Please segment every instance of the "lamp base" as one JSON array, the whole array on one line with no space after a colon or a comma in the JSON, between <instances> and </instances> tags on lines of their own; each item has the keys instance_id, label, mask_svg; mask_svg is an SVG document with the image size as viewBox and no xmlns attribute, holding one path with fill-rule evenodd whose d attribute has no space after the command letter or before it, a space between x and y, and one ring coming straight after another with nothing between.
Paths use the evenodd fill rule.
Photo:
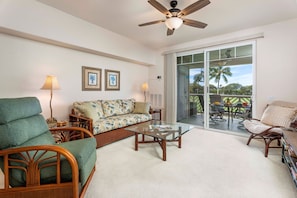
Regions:
<instances>
[{"instance_id":1,"label":"lamp base","mask_svg":"<svg viewBox=\"0 0 297 198\"><path fill-rule=\"evenodd\" d=\"M57 126L57 121L53 116L52 118L48 118L46 121L47 123L50 128L53 127Z\"/></svg>"}]
</instances>

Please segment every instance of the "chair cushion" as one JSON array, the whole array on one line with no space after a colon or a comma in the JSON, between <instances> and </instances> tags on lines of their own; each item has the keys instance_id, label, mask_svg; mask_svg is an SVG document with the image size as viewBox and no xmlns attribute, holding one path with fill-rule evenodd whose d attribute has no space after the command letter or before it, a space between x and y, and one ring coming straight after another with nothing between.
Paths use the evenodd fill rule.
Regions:
<instances>
[{"instance_id":1,"label":"chair cushion","mask_svg":"<svg viewBox=\"0 0 297 198\"><path fill-rule=\"evenodd\" d=\"M0 143L0 149L4 149L6 148L20 146L32 138L40 136L42 134L46 133L50 133L48 129L48 127L43 117L43 116L38 114L38 115L33 116L26 118L20 119L4 124L0 125L0 136L1 134ZM49 142L44 144L48 144L53 141L52 140ZM41 146L42 143L37 144Z\"/></svg>"},{"instance_id":2,"label":"chair cushion","mask_svg":"<svg viewBox=\"0 0 297 198\"><path fill-rule=\"evenodd\" d=\"M259 134L265 131L270 128L271 128L271 126L264 124L257 120L245 120L243 123L244 127L249 131L255 134ZM283 133L283 130L280 128L273 128L269 131L281 134Z\"/></svg>"},{"instance_id":3,"label":"chair cushion","mask_svg":"<svg viewBox=\"0 0 297 198\"><path fill-rule=\"evenodd\" d=\"M280 106L272 105L268 105L268 106L265 110L261 118L261 122L268 125L273 126L279 126L287 128L289 128L291 123L295 117L296 115L296 108L292 108Z\"/></svg>"},{"instance_id":4,"label":"chair cushion","mask_svg":"<svg viewBox=\"0 0 297 198\"><path fill-rule=\"evenodd\" d=\"M80 181L84 184L91 170L83 170L86 169L92 169L94 166L86 166L85 164L94 164L96 160L96 142L95 138L87 138L85 139L78 140L62 143L56 145L66 149L70 151L76 159L78 164L79 169L79 173L83 172L86 174L80 175ZM54 166L44 166L44 168L41 168L41 184L56 183L56 167L53 163ZM25 172L23 170L13 169L11 172L11 181L10 185L15 186L21 186L25 184L26 180ZM72 173L71 168L67 160L62 155L61 160L61 181L71 181L72 177ZM44 155L42 155L42 152L37 154L35 159L40 161L39 168L43 165L51 163L55 161L55 158L49 158L55 154L52 152L48 152ZM17 155L13 155L12 157L18 159L22 159ZM22 165L18 162L13 162L12 165ZM33 151L32 155L35 153ZM91 160L91 162L88 161Z\"/></svg>"},{"instance_id":5,"label":"chair cushion","mask_svg":"<svg viewBox=\"0 0 297 198\"><path fill-rule=\"evenodd\" d=\"M23 98L4 98L0 99L0 124L4 124L14 120L18 120L19 119L33 116L42 112L40 104L37 98L35 97L25 97Z\"/></svg>"}]
</instances>

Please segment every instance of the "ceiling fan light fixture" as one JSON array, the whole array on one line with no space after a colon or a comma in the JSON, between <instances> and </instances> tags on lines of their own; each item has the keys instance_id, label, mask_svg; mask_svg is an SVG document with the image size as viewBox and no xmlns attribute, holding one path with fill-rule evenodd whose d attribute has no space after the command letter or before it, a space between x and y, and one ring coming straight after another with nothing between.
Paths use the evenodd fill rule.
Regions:
<instances>
[{"instance_id":1,"label":"ceiling fan light fixture","mask_svg":"<svg viewBox=\"0 0 297 198\"><path fill-rule=\"evenodd\" d=\"M171 18L166 19L165 23L168 28L172 30L176 30L177 29L182 25L183 21L181 18L177 17L169 17Z\"/></svg>"}]
</instances>

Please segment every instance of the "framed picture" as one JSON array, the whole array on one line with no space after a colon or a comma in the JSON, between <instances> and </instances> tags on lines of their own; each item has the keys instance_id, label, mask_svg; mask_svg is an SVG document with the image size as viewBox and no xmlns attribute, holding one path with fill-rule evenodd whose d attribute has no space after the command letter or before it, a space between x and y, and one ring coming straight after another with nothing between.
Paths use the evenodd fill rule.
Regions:
<instances>
[{"instance_id":1,"label":"framed picture","mask_svg":"<svg viewBox=\"0 0 297 198\"><path fill-rule=\"evenodd\" d=\"M88 67L84 66L82 66L82 90L85 91L100 91L101 89L101 80L102 74L101 69L97 68Z\"/></svg>"},{"instance_id":2,"label":"framed picture","mask_svg":"<svg viewBox=\"0 0 297 198\"><path fill-rule=\"evenodd\" d=\"M120 90L120 73L119 71L111 70L105 70L105 90Z\"/></svg>"}]
</instances>

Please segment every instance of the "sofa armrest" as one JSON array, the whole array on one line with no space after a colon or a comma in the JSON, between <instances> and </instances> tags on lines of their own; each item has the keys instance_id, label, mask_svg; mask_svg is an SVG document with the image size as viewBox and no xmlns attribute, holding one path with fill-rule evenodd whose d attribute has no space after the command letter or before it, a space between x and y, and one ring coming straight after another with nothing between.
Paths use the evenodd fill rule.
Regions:
<instances>
[{"instance_id":1,"label":"sofa armrest","mask_svg":"<svg viewBox=\"0 0 297 198\"><path fill-rule=\"evenodd\" d=\"M64 182L61 180L62 174L60 170L62 160L66 159L70 165L72 177L71 184L73 187L73 193L74 197L78 197L79 193L79 175L78 166L77 162L75 158L69 151L64 148L58 146L52 145L42 145L38 146L30 146L14 148L0 150L0 157L3 161L4 184L4 188L0 190L0 195L7 195L6 197L10 195L14 195L16 193L20 193L33 188L39 189L41 190L49 184L43 184L40 180L43 168L51 167L56 167L56 181L52 187L56 185L62 186ZM25 180L25 186L19 187L15 187L11 186L11 177L13 173L13 170L19 171L23 171Z\"/></svg>"},{"instance_id":2,"label":"sofa armrest","mask_svg":"<svg viewBox=\"0 0 297 198\"><path fill-rule=\"evenodd\" d=\"M80 123L79 126L88 130L93 134L93 119L81 116L71 113L70 115L69 113L69 121L72 122L76 122Z\"/></svg>"},{"instance_id":3,"label":"sofa armrest","mask_svg":"<svg viewBox=\"0 0 297 198\"><path fill-rule=\"evenodd\" d=\"M88 130L84 128L78 127L57 127L55 128L50 128L50 132L51 132L56 142L56 143L60 143L75 140L82 139L90 137L94 137L92 133Z\"/></svg>"}]
</instances>

